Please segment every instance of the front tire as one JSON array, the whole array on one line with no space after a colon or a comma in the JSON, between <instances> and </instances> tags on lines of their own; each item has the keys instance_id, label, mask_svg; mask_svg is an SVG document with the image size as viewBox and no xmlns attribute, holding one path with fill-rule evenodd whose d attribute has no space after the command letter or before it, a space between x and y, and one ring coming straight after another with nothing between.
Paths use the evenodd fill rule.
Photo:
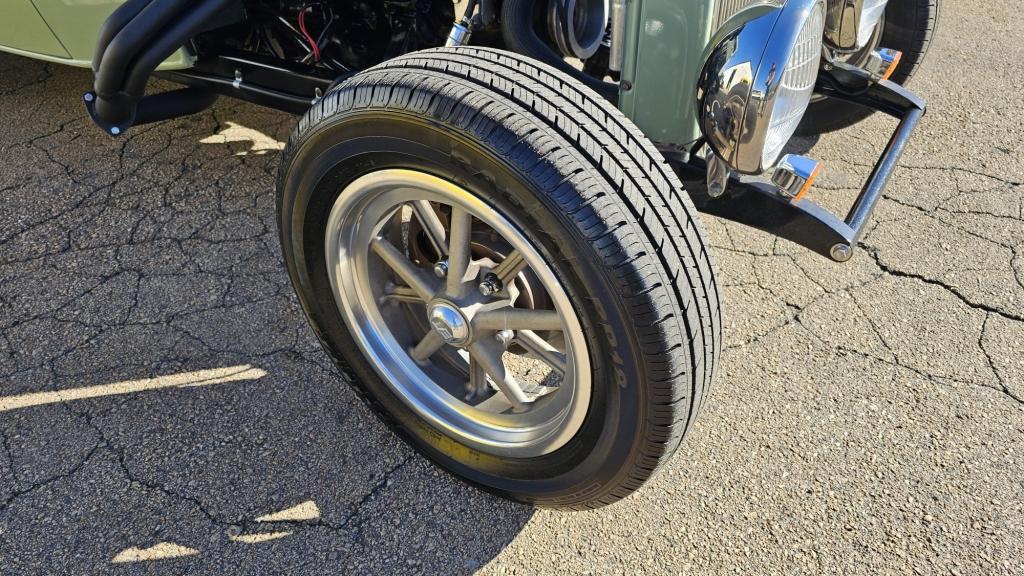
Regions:
<instances>
[{"instance_id":1,"label":"front tire","mask_svg":"<svg viewBox=\"0 0 1024 576\"><path fill-rule=\"evenodd\" d=\"M278 181L279 226L287 268L311 326L357 391L383 420L431 460L466 480L508 498L544 506L579 509L594 508L623 498L644 483L674 453L705 399L719 359L721 318L711 259L690 202L675 175L640 132L598 95L549 66L506 52L468 47L412 53L368 70L334 88L303 117L286 147ZM522 362L546 361L558 378L519 397L498 381ZM495 291L472 289L514 253L524 255L520 276L507 276ZM520 318L510 333L477 311L501 306L506 318ZM377 287L386 285L405 301L382 311ZM467 374L469 387L464 396L458 387L459 374ZM491 379L475 377L474 360ZM495 338L509 348L494 352Z\"/></svg>"},{"instance_id":2,"label":"front tire","mask_svg":"<svg viewBox=\"0 0 1024 576\"><path fill-rule=\"evenodd\" d=\"M886 8L884 17L876 34L878 38L873 40L873 46L892 48L901 51L903 55L890 80L901 85L906 85L922 64L933 37L938 20L940 0L890 0ZM835 131L857 124L874 113L871 109L826 97L811 103L796 133L800 136L811 136ZM851 57L851 64L857 65L858 54Z\"/></svg>"}]
</instances>

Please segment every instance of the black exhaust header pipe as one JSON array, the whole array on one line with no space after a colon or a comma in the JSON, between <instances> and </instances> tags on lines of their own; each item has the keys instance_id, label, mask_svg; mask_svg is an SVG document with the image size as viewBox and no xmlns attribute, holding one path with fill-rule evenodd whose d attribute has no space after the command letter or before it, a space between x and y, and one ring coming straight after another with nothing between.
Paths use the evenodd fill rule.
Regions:
<instances>
[{"instance_id":1,"label":"black exhaust header pipe","mask_svg":"<svg viewBox=\"0 0 1024 576\"><path fill-rule=\"evenodd\" d=\"M158 121L198 112L212 104L217 96L198 88L188 88L144 97L145 86L157 66L199 33L225 24L224 15L234 7L241 14L240 0L128 0L114 11L101 28L93 61L95 75L94 90L84 95L86 107L93 121L109 134L117 136L135 124Z\"/></svg>"}]
</instances>

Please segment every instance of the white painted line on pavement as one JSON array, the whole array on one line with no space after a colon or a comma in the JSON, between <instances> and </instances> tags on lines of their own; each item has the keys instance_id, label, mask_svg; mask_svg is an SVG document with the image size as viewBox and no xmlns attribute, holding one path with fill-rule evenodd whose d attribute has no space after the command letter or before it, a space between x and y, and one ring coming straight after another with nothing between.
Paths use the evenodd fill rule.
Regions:
<instances>
[{"instance_id":1,"label":"white painted line on pavement","mask_svg":"<svg viewBox=\"0 0 1024 576\"><path fill-rule=\"evenodd\" d=\"M315 520L320 517L320 512L318 507L313 500L309 500L295 506L256 518L256 522L294 522Z\"/></svg>"},{"instance_id":2,"label":"white painted line on pavement","mask_svg":"<svg viewBox=\"0 0 1024 576\"><path fill-rule=\"evenodd\" d=\"M161 542L151 547L142 549L135 547L128 548L118 553L112 560L113 563L123 563L149 561L167 559L195 555L199 553L198 550L170 542Z\"/></svg>"},{"instance_id":3,"label":"white painted line on pavement","mask_svg":"<svg viewBox=\"0 0 1024 576\"><path fill-rule=\"evenodd\" d=\"M274 540L288 536L293 533L289 531L280 531L278 532L254 533L247 534L229 535L229 539L235 542L239 542L247 544L256 544Z\"/></svg>"},{"instance_id":4,"label":"white painted line on pavement","mask_svg":"<svg viewBox=\"0 0 1024 576\"><path fill-rule=\"evenodd\" d=\"M264 370L247 365L239 365L230 367L193 371L150 378L75 388L0 397L0 412L29 407L100 397L135 393L166 388L203 386L207 386L231 382L259 379L267 375Z\"/></svg>"}]
</instances>

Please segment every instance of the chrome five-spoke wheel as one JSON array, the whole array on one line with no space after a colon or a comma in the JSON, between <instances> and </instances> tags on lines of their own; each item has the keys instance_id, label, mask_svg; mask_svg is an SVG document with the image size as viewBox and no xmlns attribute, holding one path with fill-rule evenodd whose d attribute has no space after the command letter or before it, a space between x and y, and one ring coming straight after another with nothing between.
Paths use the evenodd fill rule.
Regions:
<instances>
[{"instance_id":1,"label":"chrome five-spoke wheel","mask_svg":"<svg viewBox=\"0 0 1024 576\"><path fill-rule=\"evenodd\" d=\"M388 169L365 174L345 187L335 202L327 222L325 251L329 276L338 307L364 354L370 358L383 379L410 408L451 436L482 451L506 456L529 457L555 451L576 433L587 411L591 393L589 357L581 326L564 289L540 253L508 219L468 191L446 180L414 170Z\"/></svg>"}]
</instances>

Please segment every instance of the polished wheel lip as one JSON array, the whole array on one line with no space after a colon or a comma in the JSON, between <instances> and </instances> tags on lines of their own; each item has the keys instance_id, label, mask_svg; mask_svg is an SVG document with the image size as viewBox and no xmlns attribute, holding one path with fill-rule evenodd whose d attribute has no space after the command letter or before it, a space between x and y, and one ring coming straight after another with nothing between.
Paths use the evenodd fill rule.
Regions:
<instances>
[{"instance_id":1,"label":"polished wheel lip","mask_svg":"<svg viewBox=\"0 0 1024 576\"><path fill-rule=\"evenodd\" d=\"M499 456L525 458L548 454L565 445L579 430L588 412L591 398L591 375L589 354L580 322L563 287L538 251L509 220L467 190L448 181L423 172L403 169L385 169L366 174L349 183L337 198L328 217L325 241L328 274L338 309L361 350L388 387L411 409L441 432L474 449ZM426 374L424 365L410 357L410 350L399 343L381 314L379 300L370 286L370 245L379 236L381 227L395 209L410 202L423 200L457 206L484 222L513 246L550 294L565 336L564 382L557 390L536 400L530 410L520 414L487 412L452 396ZM458 351L467 356L499 344L492 338L453 339L450 343L465 348ZM417 287L426 297L422 300L431 306L458 307L428 294L430 283ZM480 316L491 330L494 314Z\"/></svg>"}]
</instances>

